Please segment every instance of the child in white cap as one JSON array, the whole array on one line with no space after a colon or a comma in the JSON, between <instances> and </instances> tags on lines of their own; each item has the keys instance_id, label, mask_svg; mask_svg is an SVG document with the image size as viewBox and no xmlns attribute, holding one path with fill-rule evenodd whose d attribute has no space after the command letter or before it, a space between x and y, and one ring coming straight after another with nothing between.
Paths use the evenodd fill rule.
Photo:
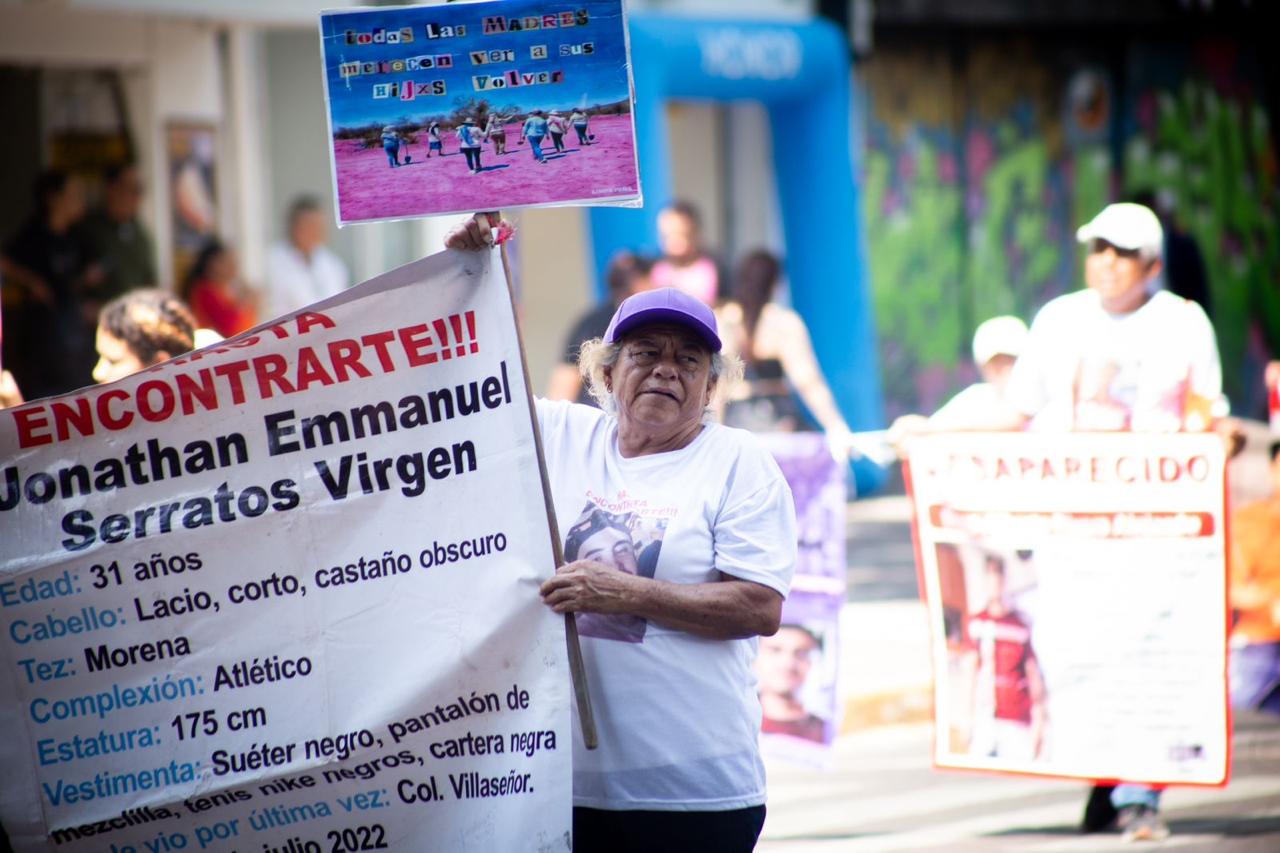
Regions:
<instances>
[{"instance_id":1,"label":"child in white cap","mask_svg":"<svg viewBox=\"0 0 1280 853\"><path fill-rule=\"evenodd\" d=\"M1019 318L1006 315L988 319L977 327L972 342L973 359L981 374L981 381L966 387L930 416L904 415L896 420L890 430L890 441L900 447L913 435L928 432L972 429L994 410L1009 410L1010 406L1006 396L1010 376L1026 342L1028 331L1026 324Z\"/></svg>"}]
</instances>

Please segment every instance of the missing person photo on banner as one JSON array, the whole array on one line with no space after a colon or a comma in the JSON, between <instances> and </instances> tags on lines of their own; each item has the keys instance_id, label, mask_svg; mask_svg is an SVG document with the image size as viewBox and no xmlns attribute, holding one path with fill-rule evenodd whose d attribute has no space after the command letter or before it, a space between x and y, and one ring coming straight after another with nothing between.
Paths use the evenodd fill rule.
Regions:
<instances>
[{"instance_id":1,"label":"missing person photo on banner","mask_svg":"<svg viewBox=\"0 0 1280 853\"><path fill-rule=\"evenodd\" d=\"M839 614L845 599L846 552L845 525L846 498L845 465L836 462L822 432L758 433L759 440L772 453L792 492L797 518L797 563L790 596L784 601L781 626L774 636L760 638L755 670L762 711L762 748L767 754L807 764L823 764L840 724L838 685Z\"/></svg>"},{"instance_id":2,"label":"missing person photo on banner","mask_svg":"<svg viewBox=\"0 0 1280 853\"><path fill-rule=\"evenodd\" d=\"M943 542L936 546L942 605L942 629L947 639L948 707L953 710L948 737L952 751L981 758L1012 759L1025 762L1047 758L1047 719L1044 681L1031 639L1035 616L1035 576L1031 550L1011 552Z\"/></svg>"},{"instance_id":3,"label":"missing person photo on banner","mask_svg":"<svg viewBox=\"0 0 1280 853\"><path fill-rule=\"evenodd\" d=\"M755 667L762 710L762 735L782 737L826 746L832 739L835 722L829 694L835 672L834 625L823 613L807 623L786 621L794 616L786 615L778 631L773 636L761 638Z\"/></svg>"},{"instance_id":4,"label":"missing person photo on banner","mask_svg":"<svg viewBox=\"0 0 1280 853\"><path fill-rule=\"evenodd\" d=\"M936 766L1157 784L1223 785L1227 780L1230 750L1226 693L1225 457L1221 440L1211 434L935 434L911 445L908 468L921 583L928 609L935 678L935 760Z\"/></svg>"},{"instance_id":5,"label":"missing person photo on banner","mask_svg":"<svg viewBox=\"0 0 1280 853\"><path fill-rule=\"evenodd\" d=\"M626 19L621 0L506 0L487 2L326 12L319 18L338 220L347 223L473 211L567 204L638 206L641 202L632 107L632 87Z\"/></svg>"}]
</instances>

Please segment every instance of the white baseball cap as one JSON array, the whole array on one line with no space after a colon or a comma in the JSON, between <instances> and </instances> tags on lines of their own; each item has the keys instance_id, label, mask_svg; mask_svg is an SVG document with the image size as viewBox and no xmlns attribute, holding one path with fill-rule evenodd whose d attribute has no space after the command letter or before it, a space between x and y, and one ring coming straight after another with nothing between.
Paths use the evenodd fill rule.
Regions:
<instances>
[{"instance_id":1,"label":"white baseball cap","mask_svg":"<svg viewBox=\"0 0 1280 853\"><path fill-rule=\"evenodd\" d=\"M1028 333L1027 325L1019 318L1007 315L994 317L980 324L975 332L972 345L974 360L978 366L984 365L994 357L1002 354L1017 357L1022 353Z\"/></svg>"},{"instance_id":2,"label":"white baseball cap","mask_svg":"<svg viewBox=\"0 0 1280 853\"><path fill-rule=\"evenodd\" d=\"M1077 232L1077 241L1084 243L1097 237L1121 249L1140 250L1145 249L1158 258L1163 252L1163 229L1157 216L1149 207L1135 203L1115 203L1107 206L1088 223L1080 227Z\"/></svg>"}]
</instances>

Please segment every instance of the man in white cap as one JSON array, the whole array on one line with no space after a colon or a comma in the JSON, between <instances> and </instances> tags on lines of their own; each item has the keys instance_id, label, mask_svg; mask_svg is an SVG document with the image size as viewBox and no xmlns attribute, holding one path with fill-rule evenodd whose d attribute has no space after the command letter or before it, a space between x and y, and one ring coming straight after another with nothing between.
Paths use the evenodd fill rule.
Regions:
<instances>
[{"instance_id":1,"label":"man in white cap","mask_svg":"<svg viewBox=\"0 0 1280 853\"><path fill-rule=\"evenodd\" d=\"M912 432L933 429L1168 432L1216 429L1226 438L1235 439L1221 390L1221 369L1214 331L1201 306L1158 288L1163 240L1161 223L1151 209L1135 203L1110 204L1077 232L1077 239L1086 246L1085 289L1055 298L1039 311L1009 372L1005 393L985 407L969 406L923 425L895 423L899 443ZM1144 785L1124 784L1114 787L1095 786L1081 828L1093 832L1119 823L1127 840L1158 840L1169 833L1158 813L1160 791ZM988 333L995 338L1014 334L1011 327L975 336L975 359L981 363Z\"/></svg>"},{"instance_id":2,"label":"man in white cap","mask_svg":"<svg viewBox=\"0 0 1280 853\"><path fill-rule=\"evenodd\" d=\"M1221 392L1221 367L1214 331L1201 306L1156 286L1162 267L1163 229L1153 210L1134 203L1111 204L1076 232L1078 240L1086 246L1084 273L1087 289L1053 299L1040 310L1031 327L1023 353L1012 372L1008 396L1016 411L1013 425L1042 430L1169 432L1216 429L1231 438L1226 401ZM1085 832L1106 829L1118 822L1126 840L1160 840L1169 833L1158 812L1161 790L1145 785L1094 786L1081 827Z\"/></svg>"},{"instance_id":3,"label":"man in white cap","mask_svg":"<svg viewBox=\"0 0 1280 853\"><path fill-rule=\"evenodd\" d=\"M1163 233L1159 220L1148 207L1130 203L1110 204L1076 233L1087 249L1084 272L1087 289L1053 299L1038 312L1010 381L1009 398L1015 409L1013 427L1029 422L1033 428L1056 430L1124 430L1164 432L1207 429L1227 411L1221 391L1221 368L1214 331L1201 306L1155 287L1161 268Z\"/></svg>"},{"instance_id":4,"label":"man in white cap","mask_svg":"<svg viewBox=\"0 0 1280 853\"><path fill-rule=\"evenodd\" d=\"M1084 273L1086 289L1052 299L1037 314L1008 377L1003 394L989 406L964 405L963 410L950 405L924 425L910 416L895 423L896 443L916 432L941 429L996 430L1010 429L1168 432L1217 428L1227 436L1233 431L1228 421L1214 422L1228 413L1221 391L1221 369L1214 331L1201 306L1159 288L1163 234L1159 220L1148 207L1130 203L1110 204L1077 231L1077 239L1086 246Z\"/></svg>"}]
</instances>

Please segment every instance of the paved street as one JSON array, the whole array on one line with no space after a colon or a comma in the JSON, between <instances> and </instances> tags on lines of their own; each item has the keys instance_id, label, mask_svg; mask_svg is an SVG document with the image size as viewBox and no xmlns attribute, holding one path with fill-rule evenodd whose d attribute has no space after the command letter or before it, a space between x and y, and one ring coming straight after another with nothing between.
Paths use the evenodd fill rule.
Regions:
<instances>
[{"instance_id":1,"label":"paved street","mask_svg":"<svg viewBox=\"0 0 1280 853\"><path fill-rule=\"evenodd\" d=\"M918 596L913 547L910 536L910 508L906 496L890 494L855 501L850 504L847 522L847 566L848 601L860 603L891 600L915 600Z\"/></svg>"},{"instance_id":2,"label":"paved street","mask_svg":"<svg viewBox=\"0 0 1280 853\"><path fill-rule=\"evenodd\" d=\"M1280 850L1280 718L1255 715L1237 719L1233 780L1226 789L1175 788L1166 793L1164 809L1173 834L1161 844L1122 844L1118 835L1081 835L1076 831L1086 793L1085 783L936 771L930 767L930 727L925 724L874 728L840 737L829 768L822 770L773 762L769 764L770 809L759 849L762 853L850 853L858 851L1001 851L1038 852L1164 849L1272 853Z\"/></svg>"}]
</instances>

